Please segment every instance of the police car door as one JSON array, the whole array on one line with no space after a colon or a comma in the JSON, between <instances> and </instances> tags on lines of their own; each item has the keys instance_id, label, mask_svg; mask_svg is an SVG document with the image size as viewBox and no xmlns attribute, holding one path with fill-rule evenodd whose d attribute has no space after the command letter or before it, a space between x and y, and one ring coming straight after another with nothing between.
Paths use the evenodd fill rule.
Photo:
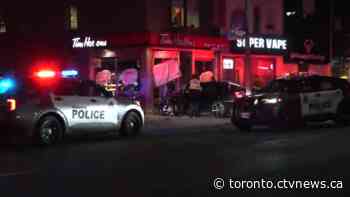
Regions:
<instances>
[{"instance_id":1,"label":"police car door","mask_svg":"<svg viewBox=\"0 0 350 197\"><path fill-rule=\"evenodd\" d=\"M82 129L89 132L99 132L110 131L115 127L115 123L117 119L117 111L113 109L116 103L114 99L107 96L103 90L103 88L97 85L91 81L85 81L82 86L80 97L82 106L78 105L79 106L73 106L72 113L72 117L73 121L81 123Z\"/></svg>"},{"instance_id":2,"label":"police car door","mask_svg":"<svg viewBox=\"0 0 350 197\"><path fill-rule=\"evenodd\" d=\"M329 79L327 78L321 78L320 81L319 86L320 84L320 92L321 100L320 98L321 105L321 109L323 114L336 114L338 105L343 99L343 94L341 89L339 88L337 88L336 84Z\"/></svg>"},{"instance_id":3,"label":"police car door","mask_svg":"<svg viewBox=\"0 0 350 197\"><path fill-rule=\"evenodd\" d=\"M321 95L317 84L313 81L309 79L304 79L301 86L302 88L300 95L301 103L301 108L302 116L305 117L317 115L322 113L321 104Z\"/></svg>"},{"instance_id":4,"label":"police car door","mask_svg":"<svg viewBox=\"0 0 350 197\"><path fill-rule=\"evenodd\" d=\"M67 121L67 126L69 132L75 133L81 133L87 131L83 129L89 128L89 124L91 124L91 121L89 119L85 118L86 112L90 111L88 89L90 89L79 82L71 81L65 81L65 83L61 83L59 87L55 89L52 95L52 100L55 106L59 111L63 113Z\"/></svg>"},{"instance_id":5,"label":"police car door","mask_svg":"<svg viewBox=\"0 0 350 197\"><path fill-rule=\"evenodd\" d=\"M116 129L118 117L117 102L116 100L111 93L106 91L105 88L102 87L94 83L93 88L94 86L94 91L92 96L90 99L91 103L94 108L92 108L94 121L98 127L98 131L110 131Z\"/></svg>"}]
</instances>

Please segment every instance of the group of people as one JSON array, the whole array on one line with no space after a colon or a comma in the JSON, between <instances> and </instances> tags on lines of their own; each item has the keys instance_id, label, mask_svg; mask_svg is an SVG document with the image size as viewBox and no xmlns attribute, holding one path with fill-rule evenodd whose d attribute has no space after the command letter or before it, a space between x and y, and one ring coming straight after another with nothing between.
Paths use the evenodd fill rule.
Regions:
<instances>
[{"instance_id":1,"label":"group of people","mask_svg":"<svg viewBox=\"0 0 350 197\"><path fill-rule=\"evenodd\" d=\"M167 93L163 101L161 106L161 110L165 111L164 109L168 110L166 114L175 114L184 113L188 112L189 117L200 117L201 108L203 103L203 89L202 84L208 82L215 80L213 72L208 69L204 69L206 70L199 75L198 74L192 75L191 79L187 85L186 83L184 89L182 89L182 93L176 92L174 84L170 83L168 84Z\"/></svg>"},{"instance_id":2,"label":"group of people","mask_svg":"<svg viewBox=\"0 0 350 197\"><path fill-rule=\"evenodd\" d=\"M213 81L215 81L215 78L213 72L207 68L205 68L204 72L202 72L199 76L197 75L193 75L189 83L188 90L189 101L190 107L189 105L190 110L189 113L190 117L199 117L200 115L201 107L202 95L203 87L200 85L203 83L207 83Z\"/></svg>"}]
</instances>

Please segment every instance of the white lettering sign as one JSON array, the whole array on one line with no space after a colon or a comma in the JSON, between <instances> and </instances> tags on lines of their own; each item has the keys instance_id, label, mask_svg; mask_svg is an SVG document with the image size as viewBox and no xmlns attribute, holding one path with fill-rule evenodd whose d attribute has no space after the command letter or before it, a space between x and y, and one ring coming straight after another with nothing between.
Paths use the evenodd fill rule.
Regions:
<instances>
[{"instance_id":1,"label":"white lettering sign","mask_svg":"<svg viewBox=\"0 0 350 197\"><path fill-rule=\"evenodd\" d=\"M77 37L72 39L73 43L72 47L75 48L89 48L102 47L106 47L107 45L107 41L105 40L94 40L90 38L92 37L86 37L83 39L79 38L81 37Z\"/></svg>"},{"instance_id":2,"label":"white lettering sign","mask_svg":"<svg viewBox=\"0 0 350 197\"><path fill-rule=\"evenodd\" d=\"M234 60L232 59L223 59L223 69L233 69L234 67Z\"/></svg>"},{"instance_id":3,"label":"white lettering sign","mask_svg":"<svg viewBox=\"0 0 350 197\"><path fill-rule=\"evenodd\" d=\"M250 48L259 49L266 49L283 50L287 50L287 40L283 39L266 38L254 37L250 37L249 40L249 46ZM239 48L244 48L246 45L246 40L244 39L237 39L236 43L236 47Z\"/></svg>"}]
</instances>

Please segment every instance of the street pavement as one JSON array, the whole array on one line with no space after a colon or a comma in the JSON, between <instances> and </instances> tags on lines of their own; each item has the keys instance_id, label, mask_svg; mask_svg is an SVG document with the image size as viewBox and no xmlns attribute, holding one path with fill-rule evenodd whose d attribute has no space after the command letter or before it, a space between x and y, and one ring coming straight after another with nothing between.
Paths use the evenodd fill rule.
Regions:
<instances>
[{"instance_id":1,"label":"street pavement","mask_svg":"<svg viewBox=\"0 0 350 197\"><path fill-rule=\"evenodd\" d=\"M68 139L63 143L47 148L24 144L0 145L0 196L66 196L172 196L325 196L347 196L347 192L350 188L349 153L350 128L341 128L331 124L319 124L309 125L305 128L285 131L260 128L248 133L241 132L231 125L229 119L219 119L207 116L198 118L180 117L167 117L151 115L147 117L146 124L142 134L135 138L113 138L107 135ZM236 189L230 187L229 182L238 180L247 181L263 180L268 181L288 180L315 181L341 181L343 189ZM223 189L215 189L213 181L224 179Z\"/></svg>"}]
</instances>

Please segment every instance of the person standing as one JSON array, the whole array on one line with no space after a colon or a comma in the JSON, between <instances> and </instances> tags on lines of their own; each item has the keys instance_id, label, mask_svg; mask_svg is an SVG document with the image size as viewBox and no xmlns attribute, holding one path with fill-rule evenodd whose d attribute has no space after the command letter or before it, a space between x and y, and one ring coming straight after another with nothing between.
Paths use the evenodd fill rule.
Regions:
<instances>
[{"instance_id":1,"label":"person standing","mask_svg":"<svg viewBox=\"0 0 350 197\"><path fill-rule=\"evenodd\" d=\"M206 83L210 82L215 81L215 77L214 74L209 67L210 66L206 66L203 68L203 72L200 75L199 80L200 78L200 82L205 83Z\"/></svg>"},{"instance_id":2,"label":"person standing","mask_svg":"<svg viewBox=\"0 0 350 197\"><path fill-rule=\"evenodd\" d=\"M190 117L196 116L199 117L200 115L200 103L202 87L201 86L199 78L198 80L198 75L192 75L192 79L190 80L189 87L189 91L190 109Z\"/></svg>"}]
</instances>

